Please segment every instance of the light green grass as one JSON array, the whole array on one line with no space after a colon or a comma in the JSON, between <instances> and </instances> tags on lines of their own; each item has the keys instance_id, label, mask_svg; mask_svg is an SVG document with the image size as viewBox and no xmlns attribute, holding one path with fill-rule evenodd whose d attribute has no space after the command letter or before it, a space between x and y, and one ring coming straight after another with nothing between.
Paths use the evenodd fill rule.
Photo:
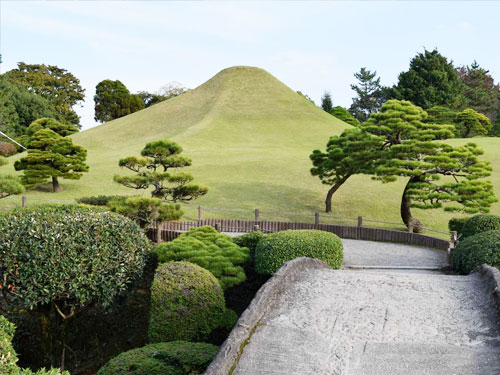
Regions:
<instances>
[{"instance_id":1,"label":"light green grass","mask_svg":"<svg viewBox=\"0 0 500 375\"><path fill-rule=\"evenodd\" d=\"M125 173L116 166L121 157L138 154L148 141L169 138L181 143L187 156L193 157L193 165L190 169L197 181L209 187L209 193L204 197L185 206L186 219L196 218L196 205L234 209L248 209L259 208L265 211L276 211L310 213L323 210L327 187L309 173L311 166L309 155L315 148L324 148L329 137L338 134L349 126L318 108L297 94L264 70L246 67L234 67L223 71L196 89L175 98L125 117L74 135L74 142L87 148L90 171L80 181L62 180L63 192L56 194L48 192L32 191L27 193L29 202L45 199L71 200L83 196L103 194L142 194L148 196L147 192L124 188L111 181L114 174ZM400 198L404 184L403 180L388 184L372 181L369 176L354 176L339 190L333 200L333 216L362 217L400 223L399 210ZM485 158L491 161L495 169L493 178L498 196L500 196L500 138L482 138L472 140L485 150ZM428 227L446 230L448 220L452 215L441 210L421 211L415 209L415 213ZM241 218L251 218L251 214L210 213L210 216ZM451 144L461 144L471 140L450 140ZM496 203L492 212L500 214L500 205ZM10 172L12 167L2 167L2 173ZM262 215L262 219L278 219L277 217ZM5 205L14 200L4 200L0 205Z\"/></svg>"}]
</instances>

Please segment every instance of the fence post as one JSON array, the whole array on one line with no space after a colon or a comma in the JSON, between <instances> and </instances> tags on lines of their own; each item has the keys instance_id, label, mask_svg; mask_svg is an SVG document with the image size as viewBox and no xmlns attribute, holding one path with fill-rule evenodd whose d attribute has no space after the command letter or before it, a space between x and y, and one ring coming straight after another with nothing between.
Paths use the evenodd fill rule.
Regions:
<instances>
[{"instance_id":1,"label":"fence post","mask_svg":"<svg viewBox=\"0 0 500 375\"><path fill-rule=\"evenodd\" d=\"M255 224L253 227L253 231L260 231L260 229L259 225Z\"/></svg>"},{"instance_id":2,"label":"fence post","mask_svg":"<svg viewBox=\"0 0 500 375\"><path fill-rule=\"evenodd\" d=\"M202 206L198 206L198 221L201 221L202 219Z\"/></svg>"},{"instance_id":3,"label":"fence post","mask_svg":"<svg viewBox=\"0 0 500 375\"><path fill-rule=\"evenodd\" d=\"M454 244L456 244L458 240L458 233L456 231L452 231L451 234L451 239Z\"/></svg>"},{"instance_id":4,"label":"fence post","mask_svg":"<svg viewBox=\"0 0 500 375\"><path fill-rule=\"evenodd\" d=\"M216 223L215 222L214 227L217 232L220 232L221 231L220 224L221 223Z\"/></svg>"},{"instance_id":5,"label":"fence post","mask_svg":"<svg viewBox=\"0 0 500 375\"><path fill-rule=\"evenodd\" d=\"M255 211L255 221L259 221L260 212L258 208L256 208Z\"/></svg>"},{"instance_id":6,"label":"fence post","mask_svg":"<svg viewBox=\"0 0 500 375\"><path fill-rule=\"evenodd\" d=\"M363 221L362 216L358 216L358 227L362 227L362 223Z\"/></svg>"},{"instance_id":7,"label":"fence post","mask_svg":"<svg viewBox=\"0 0 500 375\"><path fill-rule=\"evenodd\" d=\"M162 231L162 224L160 220L157 220L156 225L156 242L157 244L161 243Z\"/></svg>"},{"instance_id":8,"label":"fence post","mask_svg":"<svg viewBox=\"0 0 500 375\"><path fill-rule=\"evenodd\" d=\"M320 218L319 213L316 212L315 215L315 225L319 225L320 223Z\"/></svg>"},{"instance_id":9,"label":"fence post","mask_svg":"<svg viewBox=\"0 0 500 375\"><path fill-rule=\"evenodd\" d=\"M22 196L22 208L25 208L27 204L27 198L26 196Z\"/></svg>"}]
</instances>

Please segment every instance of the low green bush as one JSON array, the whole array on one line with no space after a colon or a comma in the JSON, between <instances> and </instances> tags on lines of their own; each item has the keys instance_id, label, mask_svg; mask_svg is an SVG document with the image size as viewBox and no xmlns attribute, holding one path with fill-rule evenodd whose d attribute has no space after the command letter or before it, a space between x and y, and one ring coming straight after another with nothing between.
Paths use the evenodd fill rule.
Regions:
<instances>
[{"instance_id":1,"label":"low green bush","mask_svg":"<svg viewBox=\"0 0 500 375\"><path fill-rule=\"evenodd\" d=\"M100 195L96 196L83 197L76 199L77 203L94 206L103 206L101 207L107 206L111 200L124 200L128 197L126 196L112 195Z\"/></svg>"},{"instance_id":2,"label":"low green bush","mask_svg":"<svg viewBox=\"0 0 500 375\"><path fill-rule=\"evenodd\" d=\"M217 279L208 271L194 264L186 262L173 262L159 265L151 289L151 303L149 337L151 342L162 342L178 340L201 341L207 338L211 331L220 326L225 316L225 301L223 292Z\"/></svg>"},{"instance_id":3,"label":"low green bush","mask_svg":"<svg viewBox=\"0 0 500 375\"><path fill-rule=\"evenodd\" d=\"M500 269L500 230L493 230L470 236L461 241L452 252L452 265L455 270L463 274L468 274L475 268L483 264L487 264Z\"/></svg>"},{"instance_id":4,"label":"low green bush","mask_svg":"<svg viewBox=\"0 0 500 375\"><path fill-rule=\"evenodd\" d=\"M213 228L208 226L197 228L193 228L188 232L184 233L171 242L163 243L156 247L159 257L159 262L180 261L187 261L198 265L210 271L220 282L223 290L243 282L246 278L244 270L242 266L250 260L249 249L244 247L242 248L235 244L229 236L219 233Z\"/></svg>"},{"instance_id":5,"label":"low green bush","mask_svg":"<svg viewBox=\"0 0 500 375\"><path fill-rule=\"evenodd\" d=\"M448 225L450 232L456 232L460 235L462 233L463 227L466 221L470 219L468 218L453 218L449 220Z\"/></svg>"},{"instance_id":6,"label":"low green bush","mask_svg":"<svg viewBox=\"0 0 500 375\"><path fill-rule=\"evenodd\" d=\"M253 232L236 237L233 238L234 243L241 247L245 247L249 249L251 256L252 260L254 258L255 250L259 241L265 236L260 231L256 231L254 232Z\"/></svg>"},{"instance_id":7,"label":"low green bush","mask_svg":"<svg viewBox=\"0 0 500 375\"><path fill-rule=\"evenodd\" d=\"M131 350L120 354L116 357L112 359L98 371L97 375L193 375L203 373L215 356L219 347L205 343L196 343L181 341L174 341L147 345L147 346Z\"/></svg>"},{"instance_id":8,"label":"low green bush","mask_svg":"<svg viewBox=\"0 0 500 375\"><path fill-rule=\"evenodd\" d=\"M272 275L287 261L292 260L298 257L307 257L319 259L327 263L333 268L338 269L342 265L343 259L343 245L339 237L331 233L314 230L290 230L266 235L258 244L255 253L255 269L258 273Z\"/></svg>"},{"instance_id":9,"label":"low green bush","mask_svg":"<svg viewBox=\"0 0 500 375\"><path fill-rule=\"evenodd\" d=\"M483 214L474 216L466 221L462 228L462 237L464 238L475 235L480 233L489 231L494 230L500 230L500 216L488 214Z\"/></svg>"}]
</instances>

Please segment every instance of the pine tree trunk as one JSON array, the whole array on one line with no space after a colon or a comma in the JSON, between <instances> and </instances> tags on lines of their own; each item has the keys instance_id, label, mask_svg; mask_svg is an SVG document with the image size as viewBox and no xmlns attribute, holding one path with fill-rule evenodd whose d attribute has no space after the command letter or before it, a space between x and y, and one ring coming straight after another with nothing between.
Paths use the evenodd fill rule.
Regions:
<instances>
[{"instance_id":1,"label":"pine tree trunk","mask_svg":"<svg viewBox=\"0 0 500 375\"><path fill-rule=\"evenodd\" d=\"M62 189L59 184L57 177L55 177L53 176L52 178L53 192L60 192Z\"/></svg>"},{"instance_id":2,"label":"pine tree trunk","mask_svg":"<svg viewBox=\"0 0 500 375\"><path fill-rule=\"evenodd\" d=\"M325 212L329 213L330 212L332 211L332 205L331 203L333 194L344 184L348 177L347 177L342 180L337 182L329 189L325 202L326 207Z\"/></svg>"},{"instance_id":3,"label":"pine tree trunk","mask_svg":"<svg viewBox=\"0 0 500 375\"><path fill-rule=\"evenodd\" d=\"M411 177L408 182L404 190L402 198L401 205L400 209L401 217L403 221L410 231L414 232L419 233L423 232L423 224L417 219L412 216L410 205L411 205L411 198L407 197L407 192L410 184L419 181L419 177Z\"/></svg>"}]
</instances>

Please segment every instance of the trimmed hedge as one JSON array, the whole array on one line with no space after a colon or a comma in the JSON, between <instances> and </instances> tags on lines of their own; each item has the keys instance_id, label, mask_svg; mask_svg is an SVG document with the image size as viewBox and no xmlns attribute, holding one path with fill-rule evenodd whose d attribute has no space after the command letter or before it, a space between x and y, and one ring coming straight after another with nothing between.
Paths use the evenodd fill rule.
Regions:
<instances>
[{"instance_id":1,"label":"trimmed hedge","mask_svg":"<svg viewBox=\"0 0 500 375\"><path fill-rule=\"evenodd\" d=\"M343 245L339 237L334 234L322 231L314 230L288 230L267 235L258 243L255 254L255 269L258 273L270 275L275 273L285 262L300 257L307 257L319 259L329 264L332 268L337 269L342 265L343 259Z\"/></svg>"},{"instance_id":2,"label":"trimmed hedge","mask_svg":"<svg viewBox=\"0 0 500 375\"><path fill-rule=\"evenodd\" d=\"M251 256L252 260L254 258L255 250L259 241L265 236L260 231L256 231L254 232L249 233L236 237L233 238L233 242L239 246L248 248L250 251Z\"/></svg>"},{"instance_id":3,"label":"trimmed hedge","mask_svg":"<svg viewBox=\"0 0 500 375\"><path fill-rule=\"evenodd\" d=\"M463 274L468 274L477 267L483 264L487 264L494 267L500 268L500 230L495 230L477 234L477 235L470 236L459 242L457 246L452 252L452 265L455 270Z\"/></svg>"},{"instance_id":4,"label":"trimmed hedge","mask_svg":"<svg viewBox=\"0 0 500 375\"><path fill-rule=\"evenodd\" d=\"M182 341L174 341L170 342L152 344L125 352L112 359L98 371L97 375L191 375L203 373L215 356L219 347L205 343L194 343Z\"/></svg>"},{"instance_id":5,"label":"trimmed hedge","mask_svg":"<svg viewBox=\"0 0 500 375\"><path fill-rule=\"evenodd\" d=\"M198 265L210 271L220 282L223 290L243 282L246 278L244 270L242 266L250 260L249 251L246 247L241 248L233 242L232 238L226 235L218 233L215 229L209 226L205 226L198 228L193 228L188 232L184 233L171 242L162 243L156 247L159 257L159 262L180 261L187 261Z\"/></svg>"},{"instance_id":6,"label":"trimmed hedge","mask_svg":"<svg viewBox=\"0 0 500 375\"><path fill-rule=\"evenodd\" d=\"M195 341L201 341L207 338L212 330L220 326L225 317L225 301L223 292L217 279L208 271L194 264L186 262L170 262L172 263L161 264L157 269L151 289L151 303L149 337L151 342L161 342L178 340Z\"/></svg>"},{"instance_id":7,"label":"trimmed hedge","mask_svg":"<svg viewBox=\"0 0 500 375\"><path fill-rule=\"evenodd\" d=\"M455 231L456 232L460 235L462 232L464 224L470 219L468 218L451 218L448 223L448 227L450 231L451 232Z\"/></svg>"},{"instance_id":8,"label":"trimmed hedge","mask_svg":"<svg viewBox=\"0 0 500 375\"><path fill-rule=\"evenodd\" d=\"M466 221L462 228L462 237L464 238L475 235L481 233L493 230L500 230L500 216L493 215L489 214L483 214L474 216Z\"/></svg>"},{"instance_id":9,"label":"trimmed hedge","mask_svg":"<svg viewBox=\"0 0 500 375\"><path fill-rule=\"evenodd\" d=\"M94 206L108 206L110 201L113 200L120 200L124 201L129 196L109 195L100 195L96 196L83 197L76 199L77 203L89 205Z\"/></svg>"}]
</instances>

